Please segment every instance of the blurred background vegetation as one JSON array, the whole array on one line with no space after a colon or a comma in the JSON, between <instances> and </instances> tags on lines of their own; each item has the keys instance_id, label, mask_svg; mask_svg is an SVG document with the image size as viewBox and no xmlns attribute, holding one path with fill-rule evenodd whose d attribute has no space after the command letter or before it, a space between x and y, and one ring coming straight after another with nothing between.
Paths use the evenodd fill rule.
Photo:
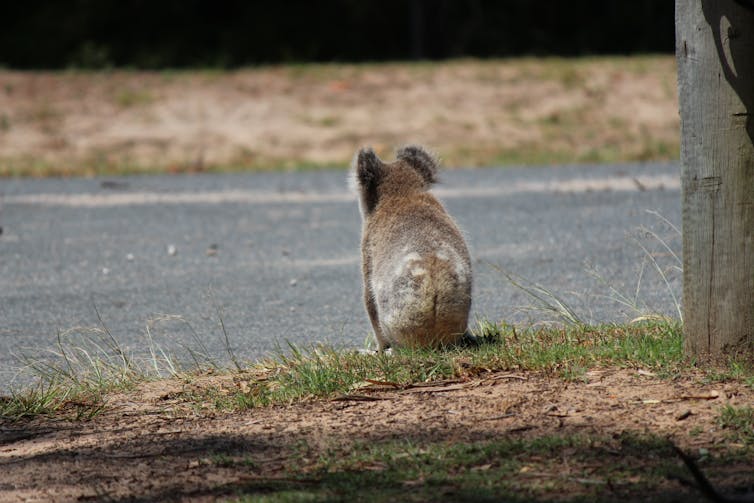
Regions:
<instances>
[{"instance_id":1,"label":"blurred background vegetation","mask_svg":"<svg viewBox=\"0 0 754 503\"><path fill-rule=\"evenodd\" d=\"M552 55L560 56L672 52L674 41L673 1L667 0L350 0L264 2L237 0L212 1L206 0L31 0L0 3L0 66L19 69L109 68L122 67L143 69L212 67L227 68L270 63L313 62L348 62L469 57L494 57Z\"/></svg>"}]
</instances>

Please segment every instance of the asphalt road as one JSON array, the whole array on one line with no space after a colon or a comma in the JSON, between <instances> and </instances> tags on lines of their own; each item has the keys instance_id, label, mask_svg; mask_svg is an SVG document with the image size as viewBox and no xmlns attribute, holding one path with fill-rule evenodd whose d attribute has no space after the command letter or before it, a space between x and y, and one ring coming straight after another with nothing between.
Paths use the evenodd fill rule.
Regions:
<instances>
[{"instance_id":1,"label":"asphalt road","mask_svg":"<svg viewBox=\"0 0 754 503\"><path fill-rule=\"evenodd\" d=\"M361 301L359 254L360 219L354 194L348 190L344 171L324 172L125 177L94 179L0 179L0 389L7 389L29 382L18 374L18 355L44 356L55 350L58 337L74 341L89 329L105 325L119 343L137 356L148 356L150 344L189 362L187 349L205 350L220 362L229 362L221 319L234 353L242 360L257 359L287 345L321 343L350 348L364 347L371 334ZM680 226L679 167L675 164L635 165L451 170L442 173L442 183L434 190L466 233L474 262L473 319L505 320L525 324L551 320L551 313L528 309L537 303L503 276L497 267L537 283L571 303L586 321L627 321L639 313L615 300L622 294L636 298L646 311L678 316L672 293L680 296L680 279L672 252L680 253L680 235L657 214ZM654 263L667 275L670 287L661 278Z\"/></svg>"}]
</instances>

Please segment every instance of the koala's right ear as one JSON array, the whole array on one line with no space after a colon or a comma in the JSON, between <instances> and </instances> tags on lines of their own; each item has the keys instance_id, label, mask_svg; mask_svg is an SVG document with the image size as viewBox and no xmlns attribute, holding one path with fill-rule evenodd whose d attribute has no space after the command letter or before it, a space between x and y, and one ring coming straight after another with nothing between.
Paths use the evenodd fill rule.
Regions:
<instances>
[{"instance_id":1,"label":"koala's right ear","mask_svg":"<svg viewBox=\"0 0 754 503\"><path fill-rule=\"evenodd\" d=\"M360 192L363 211L367 214L372 212L377 203L377 188L380 184L383 173L383 164L371 147L364 147L358 151L353 161L355 178Z\"/></svg>"},{"instance_id":2,"label":"koala's right ear","mask_svg":"<svg viewBox=\"0 0 754 503\"><path fill-rule=\"evenodd\" d=\"M427 185L430 185L437 182L437 176L438 162L437 158L420 145L407 145L397 150L396 154L397 158L407 163L415 169L422 177Z\"/></svg>"}]
</instances>

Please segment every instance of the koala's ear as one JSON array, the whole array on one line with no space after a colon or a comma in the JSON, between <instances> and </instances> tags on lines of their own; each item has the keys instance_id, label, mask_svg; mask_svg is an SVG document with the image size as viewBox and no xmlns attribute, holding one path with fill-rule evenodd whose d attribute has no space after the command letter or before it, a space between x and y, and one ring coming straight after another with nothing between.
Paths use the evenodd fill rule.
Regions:
<instances>
[{"instance_id":1,"label":"koala's ear","mask_svg":"<svg viewBox=\"0 0 754 503\"><path fill-rule=\"evenodd\" d=\"M381 181L383 174L383 164L371 147L364 147L359 150L354 158L353 165L355 180L360 192L362 204L362 208L365 213L371 213L377 203L378 196L377 189Z\"/></svg>"},{"instance_id":2,"label":"koala's ear","mask_svg":"<svg viewBox=\"0 0 754 503\"><path fill-rule=\"evenodd\" d=\"M382 173L382 163L370 146L359 149L354 160L355 173L358 185L363 189L378 184Z\"/></svg>"},{"instance_id":3,"label":"koala's ear","mask_svg":"<svg viewBox=\"0 0 754 503\"><path fill-rule=\"evenodd\" d=\"M412 166L424 179L427 184L434 184L437 180L438 161L435 157L420 145L408 145L399 149L396 153L396 157Z\"/></svg>"}]
</instances>

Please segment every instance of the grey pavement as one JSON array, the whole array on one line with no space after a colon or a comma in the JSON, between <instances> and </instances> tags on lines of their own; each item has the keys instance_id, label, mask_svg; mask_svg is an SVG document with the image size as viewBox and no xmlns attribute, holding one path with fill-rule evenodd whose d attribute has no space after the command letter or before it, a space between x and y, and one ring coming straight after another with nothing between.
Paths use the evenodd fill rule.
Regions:
<instances>
[{"instance_id":1,"label":"grey pavement","mask_svg":"<svg viewBox=\"0 0 754 503\"><path fill-rule=\"evenodd\" d=\"M288 342L304 346L321 343L343 348L363 348L371 336L361 300L359 253L360 220L355 195L348 190L344 171L318 172L116 177L85 179L0 179L0 390L27 384L29 378L19 374L18 355L44 356L55 350L58 334L69 339L104 324L120 344L138 356L148 356L150 343L189 363L189 349L205 348L218 362L229 362L221 320L234 353L242 360L254 360L286 348ZM680 254L680 237L668 222L680 227L680 196L677 164L637 164L633 165L445 170L435 191L465 232L474 260L473 318L528 324L553 320L552 314L531 309L536 303L504 277L499 268L541 285L571 303L586 322L627 321L647 312L678 316L674 296L680 296L680 277L673 252ZM622 295L638 300L638 310L615 301Z\"/></svg>"}]
</instances>

